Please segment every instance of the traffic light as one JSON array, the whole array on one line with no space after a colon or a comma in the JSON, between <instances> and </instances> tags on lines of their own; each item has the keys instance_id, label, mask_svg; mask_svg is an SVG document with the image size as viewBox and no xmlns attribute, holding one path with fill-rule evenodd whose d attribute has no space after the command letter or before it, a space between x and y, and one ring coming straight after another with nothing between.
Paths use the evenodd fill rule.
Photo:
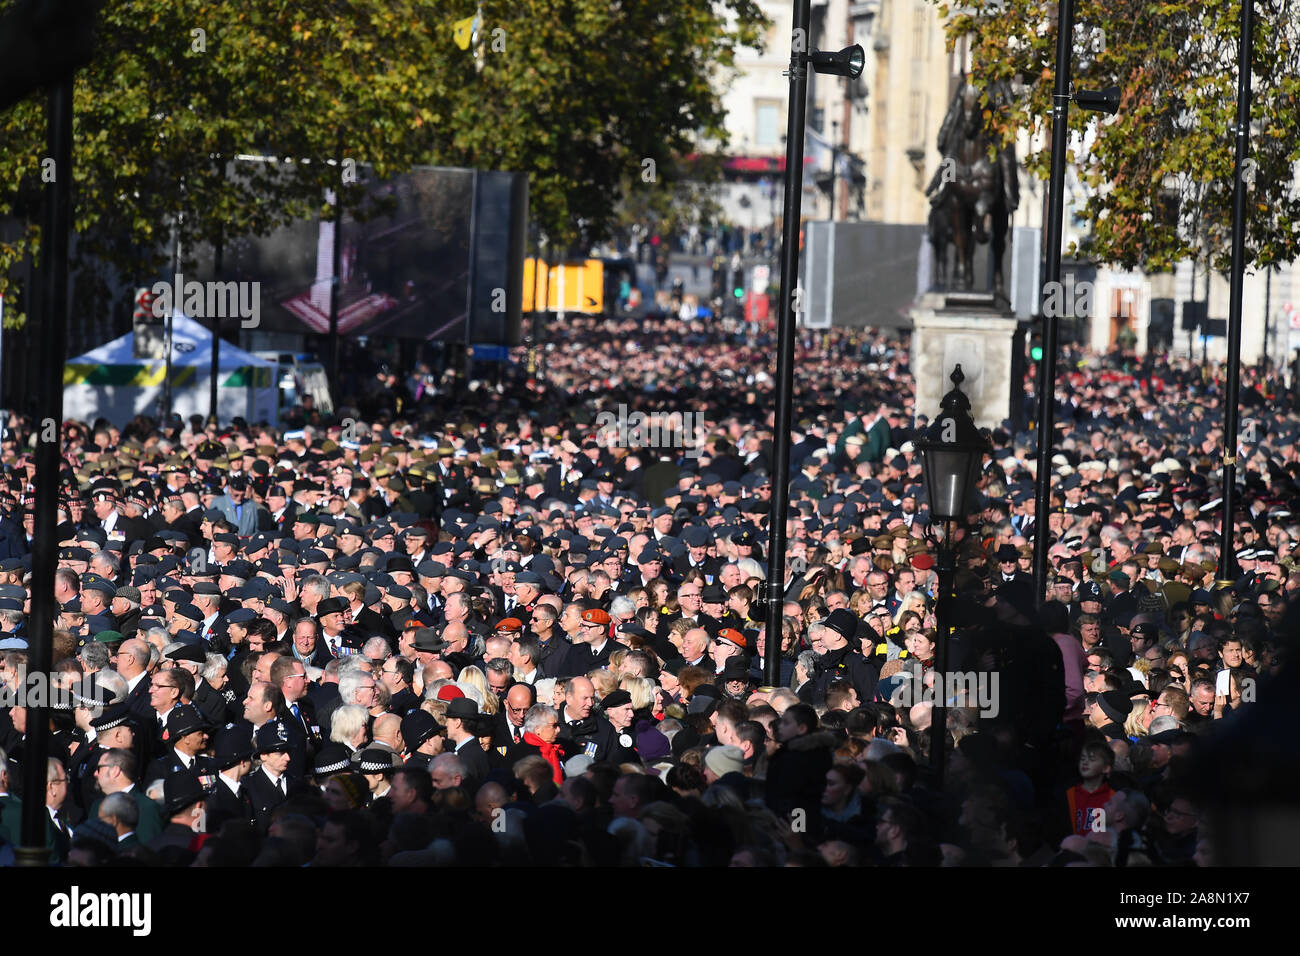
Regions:
<instances>
[{"instance_id":1,"label":"traffic light","mask_svg":"<svg viewBox=\"0 0 1300 956\"><path fill-rule=\"evenodd\" d=\"M1030 360L1034 362L1038 362L1042 360L1044 355L1043 344L1043 335L1041 327L1033 329L1030 333L1028 351Z\"/></svg>"}]
</instances>

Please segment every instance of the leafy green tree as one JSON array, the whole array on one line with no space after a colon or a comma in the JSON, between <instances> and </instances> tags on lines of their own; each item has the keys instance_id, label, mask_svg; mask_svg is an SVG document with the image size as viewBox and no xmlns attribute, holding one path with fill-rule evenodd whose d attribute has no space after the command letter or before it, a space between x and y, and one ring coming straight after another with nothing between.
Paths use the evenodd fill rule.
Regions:
<instances>
[{"instance_id":1,"label":"leafy green tree","mask_svg":"<svg viewBox=\"0 0 1300 956\"><path fill-rule=\"evenodd\" d=\"M1240 0L1080 0L1076 4L1072 80L1078 89L1098 89L1117 83L1123 92L1118 114L1112 118L1071 107L1070 127L1076 134L1091 130L1085 149L1070 152L1089 193L1083 213L1093 230L1081 253L1122 267L1161 271L1206 249L1222 271L1229 259ZM1287 2L1256 0L1250 152L1244 178L1248 189L1247 264L1262 266L1294 260L1300 253L1300 198L1293 169L1300 156L1300 20ZM1004 144L1023 132L1033 133L1037 148L1025 159L1030 172L1046 181L1050 170L1050 126L1055 69L1056 5L1044 0L1007 0L958 8L938 0L951 46L963 38L969 43L972 81L986 91L1001 81L1014 92L1010 102L996 104L985 94L986 118Z\"/></svg>"},{"instance_id":2,"label":"leafy green tree","mask_svg":"<svg viewBox=\"0 0 1300 956\"><path fill-rule=\"evenodd\" d=\"M361 200L360 169L383 179L422 163L521 171L531 176L532 216L558 247L607 235L619 200L640 177L645 159L665 170L698 139L724 139L720 88L740 47L758 45L765 22L753 0L726 0L712 5L679 0L650 4L603 0L503 0L483 5L477 40L462 50L454 40L454 24L476 14L468 1L254 0L236 5L199 0L117 0L104 6L94 62L78 74L75 95L74 190L78 309L106 291L107 270L141 280L162 270L178 238L184 269L200 248L240 235L263 234L294 217L335 214L324 198L328 188L349 211ZM6 325L22 324L28 304L13 299L22 260L38 252L45 122L42 99L34 96L0 116L0 212L12 218L0 237L0 294L7 294ZM236 156L262 157L263 162L233 162Z\"/></svg>"},{"instance_id":3,"label":"leafy green tree","mask_svg":"<svg viewBox=\"0 0 1300 956\"><path fill-rule=\"evenodd\" d=\"M760 46L767 22L753 0L729 0L704 4L691 0L666 0L652 4L612 0L502 0L483 5L477 56L440 57L432 64L449 121L435 131L434 154L446 164L529 172L532 217L560 248L608 237L615 203L627 196L635 203L655 203L649 192L670 193L683 157L694 152L701 141L726 142L725 115L719 93L734 69L737 49ZM470 3L444 18L444 33L449 39L453 21L474 13Z\"/></svg>"}]
</instances>

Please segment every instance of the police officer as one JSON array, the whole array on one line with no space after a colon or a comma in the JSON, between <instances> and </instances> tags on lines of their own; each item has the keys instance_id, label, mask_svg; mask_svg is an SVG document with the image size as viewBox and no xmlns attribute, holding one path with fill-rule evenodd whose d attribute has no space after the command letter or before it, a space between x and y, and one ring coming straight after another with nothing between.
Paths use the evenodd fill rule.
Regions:
<instances>
[{"instance_id":1,"label":"police officer","mask_svg":"<svg viewBox=\"0 0 1300 956\"><path fill-rule=\"evenodd\" d=\"M847 679L852 683L860 700L872 700L879 677L879 670L873 663L859 653L856 648L858 619L852 612L843 607L832 612L822 624L822 642L826 652L818 659L818 670L814 685L814 703L824 704L827 687L833 679Z\"/></svg>"}]
</instances>

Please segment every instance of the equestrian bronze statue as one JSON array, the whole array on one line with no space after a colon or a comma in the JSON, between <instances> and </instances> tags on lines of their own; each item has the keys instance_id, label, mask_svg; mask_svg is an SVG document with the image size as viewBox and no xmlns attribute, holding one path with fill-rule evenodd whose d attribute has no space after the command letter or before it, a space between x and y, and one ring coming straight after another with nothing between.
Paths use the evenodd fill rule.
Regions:
<instances>
[{"instance_id":1,"label":"equestrian bronze statue","mask_svg":"<svg viewBox=\"0 0 1300 956\"><path fill-rule=\"evenodd\" d=\"M936 287L948 289L948 244L954 245L956 253L952 280L956 288L965 291L974 289L974 245L992 242L993 292L1004 295L1003 262L1011 213L1018 207L1019 197L1017 164L1013 145L1001 149L990 158L993 142L986 129L978 89L964 81L955 94L938 135L938 147L944 159L925 192L932 199L927 231L934 251ZM991 96L993 110L1006 101L1007 91L998 85Z\"/></svg>"}]
</instances>

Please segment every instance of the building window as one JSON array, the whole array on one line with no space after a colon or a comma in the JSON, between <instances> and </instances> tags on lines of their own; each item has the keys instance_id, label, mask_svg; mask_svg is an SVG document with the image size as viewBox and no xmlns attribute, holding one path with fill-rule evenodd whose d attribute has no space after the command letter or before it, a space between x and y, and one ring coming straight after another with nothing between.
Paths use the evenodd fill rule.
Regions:
<instances>
[{"instance_id":1,"label":"building window","mask_svg":"<svg viewBox=\"0 0 1300 956\"><path fill-rule=\"evenodd\" d=\"M922 90L913 89L909 95L909 123L910 133L909 144L914 145L921 145L925 139L925 109L924 94Z\"/></svg>"},{"instance_id":2,"label":"building window","mask_svg":"<svg viewBox=\"0 0 1300 956\"><path fill-rule=\"evenodd\" d=\"M779 104L767 102L756 103L755 145L760 148L773 148L779 144Z\"/></svg>"}]
</instances>

